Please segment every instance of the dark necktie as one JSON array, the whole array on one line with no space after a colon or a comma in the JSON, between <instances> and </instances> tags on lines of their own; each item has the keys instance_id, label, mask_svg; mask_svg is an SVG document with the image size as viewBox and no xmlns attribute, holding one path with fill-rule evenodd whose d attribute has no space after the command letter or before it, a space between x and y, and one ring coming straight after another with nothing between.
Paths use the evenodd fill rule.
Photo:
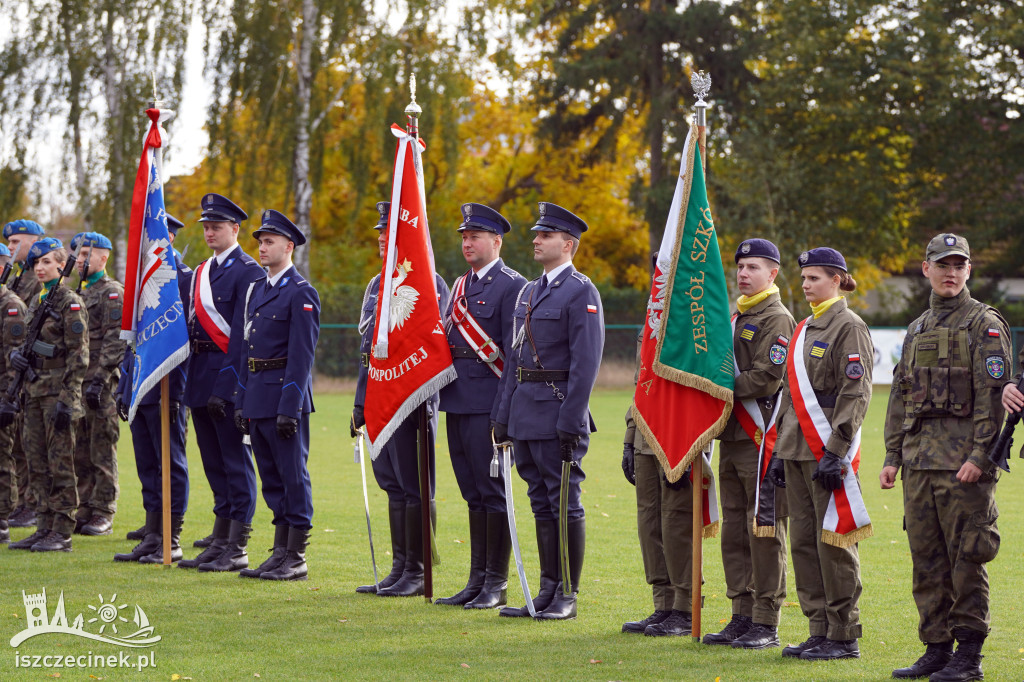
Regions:
<instances>
[{"instance_id":1,"label":"dark necktie","mask_svg":"<svg viewBox=\"0 0 1024 682\"><path fill-rule=\"evenodd\" d=\"M269 279L268 279L265 284L265 294L270 292L273 286L271 283Z\"/></svg>"},{"instance_id":2,"label":"dark necktie","mask_svg":"<svg viewBox=\"0 0 1024 682\"><path fill-rule=\"evenodd\" d=\"M478 275L474 272L473 272L470 278L470 286L472 286L477 283L479 279Z\"/></svg>"},{"instance_id":3,"label":"dark necktie","mask_svg":"<svg viewBox=\"0 0 1024 682\"><path fill-rule=\"evenodd\" d=\"M540 283L537 290L538 298L543 294L546 289L547 285L547 279L546 274L542 276Z\"/></svg>"}]
</instances>

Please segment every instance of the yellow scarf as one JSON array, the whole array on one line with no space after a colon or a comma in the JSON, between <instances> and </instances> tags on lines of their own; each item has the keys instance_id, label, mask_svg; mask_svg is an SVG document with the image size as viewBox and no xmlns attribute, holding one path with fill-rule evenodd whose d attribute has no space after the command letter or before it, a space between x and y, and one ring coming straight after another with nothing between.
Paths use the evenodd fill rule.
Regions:
<instances>
[{"instance_id":1,"label":"yellow scarf","mask_svg":"<svg viewBox=\"0 0 1024 682\"><path fill-rule=\"evenodd\" d=\"M744 313L748 310L765 300L769 296L779 292L779 287L773 283L766 289L759 293L752 296L741 295L736 302L740 313Z\"/></svg>"},{"instance_id":2,"label":"yellow scarf","mask_svg":"<svg viewBox=\"0 0 1024 682\"><path fill-rule=\"evenodd\" d=\"M844 296L836 296L836 297L829 299L818 304L817 305L813 304L810 305L815 319L820 317L836 302L844 298Z\"/></svg>"}]
</instances>

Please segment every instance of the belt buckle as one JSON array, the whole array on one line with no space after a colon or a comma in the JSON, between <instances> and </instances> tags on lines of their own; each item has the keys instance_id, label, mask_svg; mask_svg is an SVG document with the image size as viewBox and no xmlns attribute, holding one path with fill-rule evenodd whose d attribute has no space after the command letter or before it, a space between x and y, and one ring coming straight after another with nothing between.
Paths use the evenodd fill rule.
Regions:
<instances>
[{"instance_id":1,"label":"belt buckle","mask_svg":"<svg viewBox=\"0 0 1024 682\"><path fill-rule=\"evenodd\" d=\"M523 368L520 366L516 368L516 378L518 383L522 383L523 379Z\"/></svg>"},{"instance_id":2,"label":"belt buckle","mask_svg":"<svg viewBox=\"0 0 1024 682\"><path fill-rule=\"evenodd\" d=\"M248 358L248 367L251 373L257 373L258 371L256 367L256 360L252 358Z\"/></svg>"}]
</instances>

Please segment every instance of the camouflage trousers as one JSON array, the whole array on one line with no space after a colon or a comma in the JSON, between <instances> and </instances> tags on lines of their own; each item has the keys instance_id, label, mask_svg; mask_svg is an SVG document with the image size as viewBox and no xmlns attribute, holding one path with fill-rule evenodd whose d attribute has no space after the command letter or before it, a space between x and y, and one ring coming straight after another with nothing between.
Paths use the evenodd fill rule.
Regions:
<instances>
[{"instance_id":1,"label":"camouflage trousers","mask_svg":"<svg viewBox=\"0 0 1024 682\"><path fill-rule=\"evenodd\" d=\"M15 462L12 455L13 437L16 426L13 424L0 430L0 520L7 520L13 511L18 502L18 481Z\"/></svg>"},{"instance_id":2,"label":"camouflage trousers","mask_svg":"<svg viewBox=\"0 0 1024 682\"><path fill-rule=\"evenodd\" d=\"M100 409L94 410L85 405L85 415L75 423L76 434L75 467L80 505L77 516L87 521L94 513L111 519L116 511L119 494L117 452L117 445L120 433L120 422L116 412L116 403L108 385L100 396Z\"/></svg>"},{"instance_id":3,"label":"camouflage trousers","mask_svg":"<svg viewBox=\"0 0 1024 682\"><path fill-rule=\"evenodd\" d=\"M62 431L56 430L53 425L52 413L58 397L52 395L35 398L25 398L22 438L29 467L30 484L36 499L37 529L49 529L70 535L75 529L75 514L78 504L74 458L75 431L73 427Z\"/></svg>"},{"instance_id":4,"label":"camouflage trousers","mask_svg":"<svg viewBox=\"0 0 1024 682\"><path fill-rule=\"evenodd\" d=\"M751 440L745 439L740 441L721 441L718 484L722 510L721 548L726 585L726 597L732 600L732 614L752 617L753 622L778 627L779 616L786 594L788 511L784 489L777 491L775 537L757 537L753 531L757 485L758 446Z\"/></svg>"},{"instance_id":5,"label":"camouflage trousers","mask_svg":"<svg viewBox=\"0 0 1024 682\"><path fill-rule=\"evenodd\" d=\"M13 427L11 455L13 459L17 483L17 497L16 506L31 509L35 509L35 499L29 481L28 463L22 442L23 414L19 413L16 418Z\"/></svg>"},{"instance_id":6,"label":"camouflage trousers","mask_svg":"<svg viewBox=\"0 0 1024 682\"><path fill-rule=\"evenodd\" d=\"M652 587L655 610L677 610L690 612L692 607L692 525L693 521L691 487L687 486L679 490L673 490L666 485L662 476L662 468L656 456L636 453L635 460L638 532L646 580Z\"/></svg>"},{"instance_id":7,"label":"camouflage trousers","mask_svg":"<svg viewBox=\"0 0 1024 682\"><path fill-rule=\"evenodd\" d=\"M987 633L990 622L988 577L985 564L995 558L999 548L1000 538L996 523L998 512L995 500L996 481L987 475L974 484L961 483L953 470L925 470L903 469L903 480L905 523L913 561L913 594L920 615L919 636L924 643L949 642L954 628L963 627Z\"/></svg>"}]
</instances>

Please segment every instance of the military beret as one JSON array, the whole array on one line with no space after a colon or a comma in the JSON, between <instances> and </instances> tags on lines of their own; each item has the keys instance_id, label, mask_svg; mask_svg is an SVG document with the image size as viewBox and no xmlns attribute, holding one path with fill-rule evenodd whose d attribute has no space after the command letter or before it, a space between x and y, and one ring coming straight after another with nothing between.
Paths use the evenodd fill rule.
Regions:
<instances>
[{"instance_id":1,"label":"military beret","mask_svg":"<svg viewBox=\"0 0 1024 682\"><path fill-rule=\"evenodd\" d=\"M926 250L926 260L931 261L938 261L946 257L956 255L970 259L970 249L966 238L950 233L945 233L934 236L930 241Z\"/></svg>"},{"instance_id":2,"label":"military beret","mask_svg":"<svg viewBox=\"0 0 1024 682\"><path fill-rule=\"evenodd\" d=\"M97 232L80 232L72 238L69 245L72 251L76 250L80 247L91 247L112 250L112 244L109 238Z\"/></svg>"},{"instance_id":3,"label":"military beret","mask_svg":"<svg viewBox=\"0 0 1024 682\"><path fill-rule=\"evenodd\" d=\"M11 253L7 245L0 243L0 257L5 256L10 257Z\"/></svg>"},{"instance_id":4,"label":"military beret","mask_svg":"<svg viewBox=\"0 0 1024 682\"><path fill-rule=\"evenodd\" d=\"M14 234L27 234L41 236L45 234L44 230L41 225L34 221L26 219L19 219L5 224L3 231L3 238L8 239Z\"/></svg>"},{"instance_id":5,"label":"military beret","mask_svg":"<svg viewBox=\"0 0 1024 682\"><path fill-rule=\"evenodd\" d=\"M276 234L284 237L293 242L297 246L302 245L306 243L306 238L294 223L283 214L273 209L268 209L263 212L261 220L261 227L252 233L253 237L258 239L261 234L265 233Z\"/></svg>"},{"instance_id":6,"label":"military beret","mask_svg":"<svg viewBox=\"0 0 1024 682\"><path fill-rule=\"evenodd\" d=\"M26 260L27 267L33 267L34 261L39 258L49 253L63 248L62 242L58 239L50 237L46 237L33 243L29 250Z\"/></svg>"},{"instance_id":7,"label":"military beret","mask_svg":"<svg viewBox=\"0 0 1024 682\"><path fill-rule=\"evenodd\" d=\"M838 251L829 247L819 247L804 252L800 255L798 260L801 268L816 266L823 267L831 267L839 269L846 272L847 268L846 262L842 254Z\"/></svg>"},{"instance_id":8,"label":"military beret","mask_svg":"<svg viewBox=\"0 0 1024 682\"><path fill-rule=\"evenodd\" d=\"M238 223L245 221L248 217L247 213L229 199L219 194L210 193L204 196L201 202L202 214L199 222L218 221L222 221Z\"/></svg>"},{"instance_id":9,"label":"military beret","mask_svg":"<svg viewBox=\"0 0 1024 682\"><path fill-rule=\"evenodd\" d=\"M376 207L379 214L379 221L373 228L380 230L385 229L388 225L390 210L390 202L380 201L382 202L377 202Z\"/></svg>"},{"instance_id":10,"label":"military beret","mask_svg":"<svg viewBox=\"0 0 1024 682\"><path fill-rule=\"evenodd\" d=\"M587 224L580 218L569 211L555 204L546 202L539 202L539 216L532 231L555 231L566 232L578 240L588 228Z\"/></svg>"},{"instance_id":11,"label":"military beret","mask_svg":"<svg viewBox=\"0 0 1024 682\"><path fill-rule=\"evenodd\" d=\"M781 265L781 259L779 250L771 241L760 238L753 238L742 241L735 253L735 262L738 262L741 258L750 257L755 257L766 258L775 262Z\"/></svg>"},{"instance_id":12,"label":"military beret","mask_svg":"<svg viewBox=\"0 0 1024 682\"><path fill-rule=\"evenodd\" d=\"M458 229L459 233L468 230L475 230L491 232L499 235L503 235L509 232L511 228L509 221L502 216L499 212L485 205L477 203L466 203L461 206L463 222Z\"/></svg>"},{"instance_id":13,"label":"military beret","mask_svg":"<svg viewBox=\"0 0 1024 682\"><path fill-rule=\"evenodd\" d=\"M182 222L175 217L168 213L165 214L167 223L168 232L175 235L177 234L178 230L184 226Z\"/></svg>"}]
</instances>

